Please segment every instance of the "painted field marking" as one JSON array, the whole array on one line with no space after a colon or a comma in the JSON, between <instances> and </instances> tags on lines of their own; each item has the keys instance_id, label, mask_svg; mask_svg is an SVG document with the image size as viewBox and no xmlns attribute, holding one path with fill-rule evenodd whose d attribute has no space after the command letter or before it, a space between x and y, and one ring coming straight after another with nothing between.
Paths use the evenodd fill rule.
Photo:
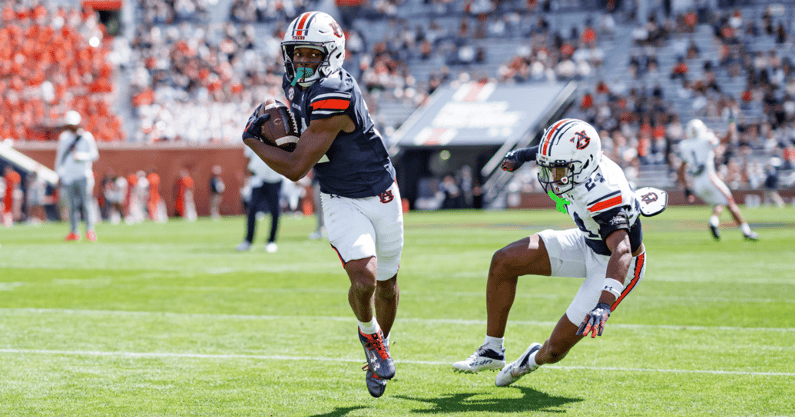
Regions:
<instances>
[{"instance_id":1,"label":"painted field marking","mask_svg":"<svg viewBox=\"0 0 795 417\"><path fill-rule=\"evenodd\" d=\"M30 314L69 314L89 316L105 316L109 315L137 317L172 318L194 318L226 320L259 320L263 321L280 320L308 320L342 322L354 322L354 317L316 316L241 315L237 314L178 313L166 312L124 311L100 310L56 309L27 308L0 308L0 315L7 314L21 315ZM710 331L714 330L738 332L746 331L759 332L781 332L786 333L795 332L795 328L764 328L720 326L661 325L629 324L614 323L609 326L615 328L633 329L700 330ZM406 322L426 324L486 325L486 320L440 319L406 318L401 317L399 322ZM558 322L548 321L508 321L511 325L542 326L554 326Z\"/></svg>"},{"instance_id":2,"label":"painted field marking","mask_svg":"<svg viewBox=\"0 0 795 417\"><path fill-rule=\"evenodd\" d=\"M269 360L329 362L362 363L363 359L338 358L303 356L273 355L214 354L189 353L133 352L76 351L61 350L11 349L0 349L0 353L9 354L29 354L75 356L117 357L128 358L141 358L164 359L174 358L181 359L244 360ZM572 366L546 365L545 368L564 370L581 370L629 372L690 374L729 375L759 376L770 377L794 377L795 373L791 372L766 372L744 371L707 370L665 369L608 367L588 366ZM450 361L438 361L396 360L394 361L399 364L424 365L436 366L451 365Z\"/></svg>"}]
</instances>

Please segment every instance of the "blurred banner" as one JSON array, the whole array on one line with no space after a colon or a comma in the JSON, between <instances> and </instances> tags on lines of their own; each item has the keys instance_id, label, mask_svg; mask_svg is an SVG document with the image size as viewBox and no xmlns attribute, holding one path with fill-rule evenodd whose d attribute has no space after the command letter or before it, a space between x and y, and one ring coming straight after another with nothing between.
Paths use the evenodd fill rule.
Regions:
<instances>
[{"instance_id":1,"label":"blurred banner","mask_svg":"<svg viewBox=\"0 0 795 417\"><path fill-rule=\"evenodd\" d=\"M407 147L463 146L482 145L500 145L517 142L528 133L536 131L539 125L547 122L548 117L571 101L576 85L563 83L515 85L470 82L456 87L450 86L440 87L429 99L429 104L417 110L398 130L390 139L390 146Z\"/></svg>"}]
</instances>

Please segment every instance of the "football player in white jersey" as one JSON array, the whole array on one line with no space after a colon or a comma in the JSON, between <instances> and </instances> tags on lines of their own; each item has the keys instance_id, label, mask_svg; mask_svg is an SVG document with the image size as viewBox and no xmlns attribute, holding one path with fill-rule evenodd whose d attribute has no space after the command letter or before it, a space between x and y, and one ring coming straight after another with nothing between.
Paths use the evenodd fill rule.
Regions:
<instances>
[{"instance_id":1,"label":"football player in white jersey","mask_svg":"<svg viewBox=\"0 0 795 417\"><path fill-rule=\"evenodd\" d=\"M590 333L592 338L602 334L607 319L620 303L637 285L645 273L646 259L639 216L640 204L620 167L602 154L599 134L589 123L575 119L562 119L547 128L538 146L512 151L505 156L501 165L503 170L513 172L525 162L535 160L539 169L538 179L545 191L554 193L556 201L564 201L567 212L578 227L566 230L545 230L507 245L493 255L488 275L487 292L487 325L485 342L468 359L452 364L455 371L478 372L485 369L500 369L495 382L497 386L507 386L542 365L561 361L575 344ZM515 297L518 277L524 275L584 278L583 283L549 337L543 344L533 342L515 362L505 365L504 334L509 313Z\"/></svg>"},{"instance_id":2,"label":"football player in white jersey","mask_svg":"<svg viewBox=\"0 0 795 417\"><path fill-rule=\"evenodd\" d=\"M738 206L735 202L729 189L717 175L714 161L715 157L715 149L721 142L710 129L699 119L694 119L688 122L685 131L685 139L679 143L679 154L682 160L678 173L678 179L685 187L685 193L689 202L694 202L693 192L705 202L713 206L713 213L709 220L709 227L715 240L720 240L719 225L719 216L727 206L731 214L746 239L754 241L758 240L758 235L750 229L749 225L745 222ZM727 140L736 134L736 124L732 121L729 126ZM688 185L686 172L692 177L693 190Z\"/></svg>"}]
</instances>

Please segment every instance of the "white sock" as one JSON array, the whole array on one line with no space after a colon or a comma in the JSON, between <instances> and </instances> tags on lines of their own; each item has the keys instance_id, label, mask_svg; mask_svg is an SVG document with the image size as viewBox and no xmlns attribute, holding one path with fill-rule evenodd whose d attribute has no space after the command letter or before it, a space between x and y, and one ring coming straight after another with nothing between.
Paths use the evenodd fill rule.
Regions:
<instances>
[{"instance_id":1,"label":"white sock","mask_svg":"<svg viewBox=\"0 0 795 417\"><path fill-rule=\"evenodd\" d=\"M500 353L504 351L504 337L500 338L492 337L487 335L485 338L484 346L488 349L494 350L496 352Z\"/></svg>"},{"instance_id":2,"label":"white sock","mask_svg":"<svg viewBox=\"0 0 795 417\"><path fill-rule=\"evenodd\" d=\"M741 230L743 233L743 234L747 235L751 233L751 230L748 224L746 223L742 223L740 226Z\"/></svg>"},{"instance_id":3,"label":"white sock","mask_svg":"<svg viewBox=\"0 0 795 417\"><path fill-rule=\"evenodd\" d=\"M537 353L541 350L537 350L531 354L528 359L528 363L530 366L531 367L535 367L539 366L536 362L536 357Z\"/></svg>"},{"instance_id":4,"label":"white sock","mask_svg":"<svg viewBox=\"0 0 795 417\"><path fill-rule=\"evenodd\" d=\"M358 325L362 333L367 334L374 334L378 332L379 328L379 326L375 318L374 317L371 321L367 322L359 322Z\"/></svg>"},{"instance_id":5,"label":"white sock","mask_svg":"<svg viewBox=\"0 0 795 417\"><path fill-rule=\"evenodd\" d=\"M384 344L388 349L389 347L389 342L390 344L389 337L390 336L388 333L384 338Z\"/></svg>"},{"instance_id":6,"label":"white sock","mask_svg":"<svg viewBox=\"0 0 795 417\"><path fill-rule=\"evenodd\" d=\"M719 225L719 217L714 215L710 217L709 222L711 226L718 227Z\"/></svg>"}]
</instances>

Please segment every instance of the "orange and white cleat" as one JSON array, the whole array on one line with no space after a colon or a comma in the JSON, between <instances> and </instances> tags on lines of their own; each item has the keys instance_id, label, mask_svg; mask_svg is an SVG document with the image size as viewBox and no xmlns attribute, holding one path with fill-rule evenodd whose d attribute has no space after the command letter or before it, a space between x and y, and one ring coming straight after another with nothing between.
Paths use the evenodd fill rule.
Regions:
<instances>
[{"instance_id":1,"label":"orange and white cleat","mask_svg":"<svg viewBox=\"0 0 795 417\"><path fill-rule=\"evenodd\" d=\"M86 232L86 239L91 242L93 242L97 240L97 237L95 231L91 230Z\"/></svg>"},{"instance_id":2,"label":"orange and white cleat","mask_svg":"<svg viewBox=\"0 0 795 417\"><path fill-rule=\"evenodd\" d=\"M63 239L66 241L76 241L80 240L80 236L76 233L75 232L71 232Z\"/></svg>"}]
</instances>

